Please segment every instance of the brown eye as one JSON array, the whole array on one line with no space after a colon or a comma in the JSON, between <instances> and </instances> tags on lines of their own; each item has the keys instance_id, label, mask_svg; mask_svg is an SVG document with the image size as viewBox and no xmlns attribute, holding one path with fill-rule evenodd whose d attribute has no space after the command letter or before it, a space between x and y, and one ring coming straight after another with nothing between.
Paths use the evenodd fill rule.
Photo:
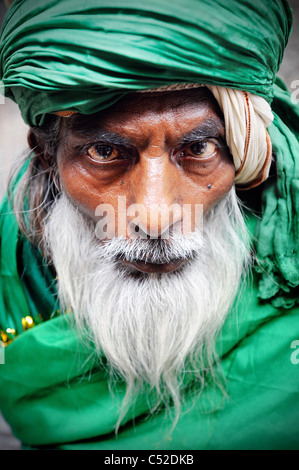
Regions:
<instances>
[{"instance_id":1,"label":"brown eye","mask_svg":"<svg viewBox=\"0 0 299 470\"><path fill-rule=\"evenodd\" d=\"M217 145L212 142L200 141L198 141L185 147L184 151L178 156L181 157L191 157L196 158L200 160L205 160L213 156L217 149Z\"/></svg>"},{"instance_id":2,"label":"brown eye","mask_svg":"<svg viewBox=\"0 0 299 470\"><path fill-rule=\"evenodd\" d=\"M96 145L95 145L88 148L87 153L90 158L96 161L110 161L119 157L119 151L114 147L109 145L100 144Z\"/></svg>"},{"instance_id":3,"label":"brown eye","mask_svg":"<svg viewBox=\"0 0 299 470\"><path fill-rule=\"evenodd\" d=\"M207 159L211 157L215 152L217 148L215 143L204 141L198 141L188 146L185 151L185 155L202 159Z\"/></svg>"}]
</instances>

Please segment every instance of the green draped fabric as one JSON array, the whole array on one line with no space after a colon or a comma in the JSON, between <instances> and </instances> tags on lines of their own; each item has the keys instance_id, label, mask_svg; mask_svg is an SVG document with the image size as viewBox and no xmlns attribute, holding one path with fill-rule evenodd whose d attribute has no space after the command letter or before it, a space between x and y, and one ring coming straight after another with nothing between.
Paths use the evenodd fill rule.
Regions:
<instances>
[{"instance_id":1,"label":"green draped fabric","mask_svg":"<svg viewBox=\"0 0 299 470\"><path fill-rule=\"evenodd\" d=\"M108 389L105 374L93 361L92 349L80 342L69 315L59 314L54 275L35 248L21 236L7 200L2 204L0 222L0 329L15 328L18 337L5 348L5 364L0 366L0 408L18 438L28 447L118 449L176 449L299 448L298 407L299 379L296 351L290 346L299 339L298 312L299 255L298 250L298 153L298 105L291 104L289 94L281 82L275 79L291 27L291 13L285 0L184 0L139 2L132 0L89 1L69 0L14 0L4 23L0 40L0 77L4 83L7 95L18 103L25 121L31 125L41 125L47 113L68 109L88 114L107 107L129 91L178 82L196 82L234 87L259 94L272 103L275 119L269 129L276 162L272 176L262 186L262 204L258 221L248 219L254 233L258 260L253 279L240 295L219 336L217 346L227 384L227 398L209 385L196 400L194 392L184 405L184 412L175 430L169 434L172 424L163 411L147 420L147 395L136 397L136 403L116 437L113 432L124 391L124 385L120 383L112 396ZM23 333L22 319L29 314L37 326Z\"/></svg>"},{"instance_id":2,"label":"green draped fabric","mask_svg":"<svg viewBox=\"0 0 299 470\"><path fill-rule=\"evenodd\" d=\"M239 88L259 94L269 100L273 98L273 83L281 61L291 28L291 13L286 0L204 0L174 0L170 1L150 0L143 2L136 0L38 0L14 0L3 26L1 37L0 75L8 95L18 102L25 121L32 126L42 123L45 114L69 108L89 114L108 106L129 90L155 87L176 82L197 82Z\"/></svg>"},{"instance_id":3,"label":"green draped fabric","mask_svg":"<svg viewBox=\"0 0 299 470\"><path fill-rule=\"evenodd\" d=\"M104 371L95 364L92 351L86 343L82 343L73 325L71 315L58 315L53 277L37 251L32 249L22 237L16 237L15 222L6 203L1 216L1 259L9 260L10 271L1 274L1 301L12 300L9 305L0 308L0 327L17 327L21 316L40 313L45 320L35 327L19 335L5 348L5 364L0 366L0 403L2 413L25 448L86 449L150 449L154 450L207 449L299 449L298 418L299 380L297 360L299 356L291 346L299 337L298 317L299 309L276 309L268 303L261 304L258 300L256 282L250 280L228 318L218 339L217 349L222 361L223 374L227 382L227 398L221 390L208 385L198 398L192 389L183 407L183 413L175 429L171 432L172 420L162 411L148 419L148 395L138 396L116 437L114 431L125 386L120 383L112 395L109 389ZM248 224L253 234L256 219L248 215ZM27 285L39 286L39 296L31 289L25 289ZM11 294L10 285L15 291L15 297ZM44 298L44 309L39 307Z\"/></svg>"},{"instance_id":4,"label":"green draped fabric","mask_svg":"<svg viewBox=\"0 0 299 470\"><path fill-rule=\"evenodd\" d=\"M270 300L277 307L283 306L287 308L297 304L299 299L298 291L299 279L299 159L299 104L292 104L289 92L278 78L274 88L275 96L272 106L275 117L274 122L268 129L272 142L276 165L276 175L272 175L263 186L262 217L258 225L257 236L258 241L257 254L260 264L255 268L260 275L259 294L261 299Z\"/></svg>"}]
</instances>

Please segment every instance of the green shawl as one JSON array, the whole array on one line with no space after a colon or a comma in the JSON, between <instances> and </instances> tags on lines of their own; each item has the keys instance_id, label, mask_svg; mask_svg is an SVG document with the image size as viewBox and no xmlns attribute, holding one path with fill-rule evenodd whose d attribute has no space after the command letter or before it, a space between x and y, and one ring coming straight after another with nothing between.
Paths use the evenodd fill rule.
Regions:
<instances>
[{"instance_id":1,"label":"green shawl","mask_svg":"<svg viewBox=\"0 0 299 470\"><path fill-rule=\"evenodd\" d=\"M298 379L296 350L292 349L299 336L297 329L299 268L298 263L298 160L298 106L291 104L289 94L279 81L274 82L291 27L291 15L286 0L244 0L175 0L170 3L152 0L141 5L138 1L58 0L14 0L4 23L1 35L0 74L8 96L16 100L27 123L41 126L46 113L69 109L89 114L106 107L131 90L189 81L235 87L259 94L272 103L275 119L269 129L275 156L276 170L262 188L261 218L257 221L255 232L257 256L260 262L256 267L257 273L237 301L219 336L217 346L227 384L228 397L224 399L220 390L207 386L198 398L194 390L186 401L181 419L171 434L171 421L163 410L147 420L148 403L146 394L138 397L117 437L113 433L125 387L120 383L113 395L109 392L104 371L96 366L90 349L81 343L68 315L59 314L53 275L37 251L20 235L11 209L4 200L0 220L0 329L9 336L7 329L16 329L16 337L5 349L5 364L0 366L0 408L15 434L26 446L39 447L117 449L211 449L238 448L299 448L298 417ZM31 316L36 326L24 332L22 319Z\"/></svg>"}]
</instances>

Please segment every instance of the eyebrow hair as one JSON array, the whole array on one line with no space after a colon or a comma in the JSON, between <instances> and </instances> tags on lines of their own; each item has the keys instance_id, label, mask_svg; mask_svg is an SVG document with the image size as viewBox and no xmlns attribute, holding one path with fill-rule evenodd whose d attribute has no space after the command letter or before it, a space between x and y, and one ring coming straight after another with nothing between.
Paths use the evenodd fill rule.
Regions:
<instances>
[{"instance_id":1,"label":"eyebrow hair","mask_svg":"<svg viewBox=\"0 0 299 470\"><path fill-rule=\"evenodd\" d=\"M86 133L83 134L84 138L90 136L91 140L96 140L98 141L121 146L130 147L128 146L133 146L132 140L130 138L126 137L114 132L102 129L98 129L94 132Z\"/></svg>"},{"instance_id":2,"label":"eyebrow hair","mask_svg":"<svg viewBox=\"0 0 299 470\"><path fill-rule=\"evenodd\" d=\"M210 118L203 123L198 126L190 132L186 134L180 139L180 143L186 145L198 140L202 140L210 137L219 138L225 142L224 130L225 126L224 124L224 120L219 118L217 119L212 119Z\"/></svg>"},{"instance_id":3,"label":"eyebrow hair","mask_svg":"<svg viewBox=\"0 0 299 470\"><path fill-rule=\"evenodd\" d=\"M92 124L89 120L83 123L78 119L73 122L69 121L68 129L75 135L87 139L93 142L95 141L104 142L108 144L126 147L133 147L134 143L131 138L123 136L115 132L99 128L93 128ZM219 117L217 119L213 118L208 119L189 132L178 139L181 145L187 145L199 140L203 140L210 137L219 138L225 143L224 129L225 127L224 120Z\"/></svg>"},{"instance_id":4,"label":"eyebrow hair","mask_svg":"<svg viewBox=\"0 0 299 470\"><path fill-rule=\"evenodd\" d=\"M90 127L87 130L86 126L82 127L75 127L71 126L70 129L73 134L82 138L87 139L93 142L94 141L104 142L108 144L111 144L128 147L133 146L132 140L130 138L126 137L114 132L99 128L94 129Z\"/></svg>"}]
</instances>

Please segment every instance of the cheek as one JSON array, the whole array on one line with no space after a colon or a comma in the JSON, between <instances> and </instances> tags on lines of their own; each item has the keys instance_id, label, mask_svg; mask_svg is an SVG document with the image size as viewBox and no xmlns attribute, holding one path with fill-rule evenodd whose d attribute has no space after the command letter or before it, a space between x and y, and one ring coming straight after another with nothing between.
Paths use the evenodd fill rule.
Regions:
<instances>
[{"instance_id":1,"label":"cheek","mask_svg":"<svg viewBox=\"0 0 299 470\"><path fill-rule=\"evenodd\" d=\"M66 158L62 155L58 153L58 171L63 192L68 196L74 206L78 207L80 211L93 218L94 216L96 207L103 202L101 196L102 191L97 181L77 162Z\"/></svg>"},{"instance_id":2,"label":"cheek","mask_svg":"<svg viewBox=\"0 0 299 470\"><path fill-rule=\"evenodd\" d=\"M233 162L227 162L222 165L218 169L210 180L212 180L208 183L207 187L210 197L210 202L211 206L218 202L220 200L229 192L232 187L234 183L235 177L235 168Z\"/></svg>"},{"instance_id":3,"label":"cheek","mask_svg":"<svg viewBox=\"0 0 299 470\"><path fill-rule=\"evenodd\" d=\"M185 195L184 200L187 200L194 204L202 204L204 213L208 212L212 207L225 197L225 196L230 190L234 184L235 176L235 168L233 163L228 159L219 164L214 170L207 174L203 175L189 175L185 176L184 191Z\"/></svg>"},{"instance_id":4,"label":"cheek","mask_svg":"<svg viewBox=\"0 0 299 470\"><path fill-rule=\"evenodd\" d=\"M97 209L101 204L103 208L107 209L109 215L113 214L115 224L117 229L119 196L126 196L125 189L122 184L122 179L118 177L106 175L103 179L97 172L91 171L87 168L79 161L67 157L62 153L57 155L58 170L62 189L74 206L78 208L80 212L91 218L96 224L100 218Z\"/></svg>"}]
</instances>

